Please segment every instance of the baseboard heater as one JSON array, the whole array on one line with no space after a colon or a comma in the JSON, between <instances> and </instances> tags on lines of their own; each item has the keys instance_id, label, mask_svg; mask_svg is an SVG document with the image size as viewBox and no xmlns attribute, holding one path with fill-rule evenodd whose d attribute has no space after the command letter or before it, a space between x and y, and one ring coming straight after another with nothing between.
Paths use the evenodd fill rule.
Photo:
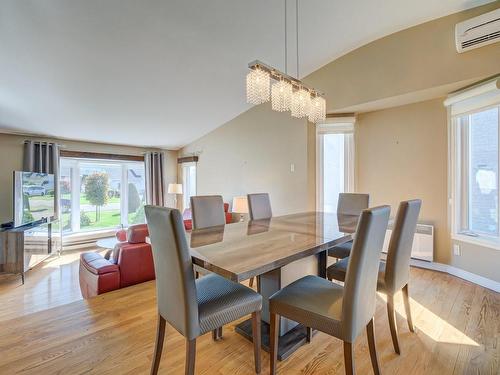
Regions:
<instances>
[{"instance_id":1,"label":"baseboard heater","mask_svg":"<svg viewBox=\"0 0 500 375\"><path fill-rule=\"evenodd\" d=\"M411 254L411 258L421 260L432 262L433 261L434 247L434 225L426 224L418 223L415 234ZM391 221L388 226L385 237L383 251L383 256L385 259L388 248L392 232L393 224Z\"/></svg>"}]
</instances>

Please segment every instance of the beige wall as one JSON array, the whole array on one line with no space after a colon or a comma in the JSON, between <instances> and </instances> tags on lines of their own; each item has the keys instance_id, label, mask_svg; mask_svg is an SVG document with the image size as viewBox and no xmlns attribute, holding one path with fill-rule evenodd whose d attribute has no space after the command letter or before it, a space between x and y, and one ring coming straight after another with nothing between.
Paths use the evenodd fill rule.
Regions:
<instances>
[{"instance_id":1,"label":"beige wall","mask_svg":"<svg viewBox=\"0 0 500 375\"><path fill-rule=\"evenodd\" d=\"M467 271L490 279L495 281L500 282L500 274L499 270L500 260L500 250L492 249L467 243L456 241L452 241L460 246L461 255L457 256L452 254L450 264L454 266Z\"/></svg>"},{"instance_id":2,"label":"beige wall","mask_svg":"<svg viewBox=\"0 0 500 375\"><path fill-rule=\"evenodd\" d=\"M332 111L395 96L400 96L471 79L479 80L484 77L496 74L500 71L500 44L498 43L459 54L455 50L454 28L456 23L500 7L500 0L492 3L431 21L396 33L372 42L337 59L306 77L307 82L326 93L328 110Z\"/></svg>"},{"instance_id":3,"label":"beige wall","mask_svg":"<svg viewBox=\"0 0 500 375\"><path fill-rule=\"evenodd\" d=\"M355 134L356 148L356 187L358 191L370 193L372 205L391 204L391 216L395 215L400 201L419 197L423 202L419 220L434 224L435 228L435 260L442 263L450 263L450 238L447 226L447 114L443 104L443 98L419 103L358 115Z\"/></svg>"},{"instance_id":4,"label":"beige wall","mask_svg":"<svg viewBox=\"0 0 500 375\"><path fill-rule=\"evenodd\" d=\"M419 220L434 224L435 228L435 261L452 265L487 278L500 282L498 267L500 263L500 251L466 243L458 242L461 252L460 256L453 255L448 216L448 161L447 112L443 104L444 97L432 100L358 115L356 129L356 179L358 192L370 192L372 205L391 204L393 217L396 213L398 204L402 199L421 198L423 203Z\"/></svg>"},{"instance_id":5,"label":"beige wall","mask_svg":"<svg viewBox=\"0 0 500 375\"><path fill-rule=\"evenodd\" d=\"M49 139L37 137L29 137L20 135L0 134L0 158L1 162L0 167L0 222L6 222L12 220L12 172L15 170L22 170L23 162L23 141L26 139L43 139L55 141L53 139ZM139 155L148 149L143 148L84 142L64 140L55 140L60 144L64 146L64 149L74 151L99 152L116 154ZM175 182L177 178L177 151L166 151L167 159L167 182ZM168 204L173 204L173 200L170 196Z\"/></svg>"},{"instance_id":6,"label":"beige wall","mask_svg":"<svg viewBox=\"0 0 500 375\"><path fill-rule=\"evenodd\" d=\"M226 202L231 203L234 196L239 196L254 192L270 192L273 214L283 214L307 210L308 204L307 181L308 177L307 148L307 124L305 120L291 120L289 113L280 113L272 111L269 104L255 107L181 150L180 154L187 155L194 153L199 154L197 177L198 194L221 194ZM290 164L295 164L295 171L291 173Z\"/></svg>"}]
</instances>

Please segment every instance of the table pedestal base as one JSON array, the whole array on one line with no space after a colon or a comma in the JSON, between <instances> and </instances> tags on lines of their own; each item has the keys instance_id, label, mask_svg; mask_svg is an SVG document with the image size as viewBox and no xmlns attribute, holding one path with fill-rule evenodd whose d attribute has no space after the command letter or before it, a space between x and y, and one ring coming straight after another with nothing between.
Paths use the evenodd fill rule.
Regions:
<instances>
[{"instance_id":1,"label":"table pedestal base","mask_svg":"<svg viewBox=\"0 0 500 375\"><path fill-rule=\"evenodd\" d=\"M303 325L299 324L285 334L279 337L278 344L278 351L277 358L281 361L286 359L301 346L307 343L307 330ZM236 326L235 331L251 341L253 341L252 328L252 322L250 318ZM270 325L263 321L261 321L262 349L269 353L270 351Z\"/></svg>"}]
</instances>

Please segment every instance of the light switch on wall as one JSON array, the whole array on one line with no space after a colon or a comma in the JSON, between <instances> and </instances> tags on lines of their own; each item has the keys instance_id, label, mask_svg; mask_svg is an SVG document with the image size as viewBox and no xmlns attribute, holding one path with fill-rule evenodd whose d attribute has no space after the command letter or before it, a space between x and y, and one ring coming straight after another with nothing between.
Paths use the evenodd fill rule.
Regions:
<instances>
[{"instance_id":1,"label":"light switch on wall","mask_svg":"<svg viewBox=\"0 0 500 375\"><path fill-rule=\"evenodd\" d=\"M453 247L453 252L455 256L460 256L461 254L460 249L460 245L456 244L454 244Z\"/></svg>"},{"instance_id":2,"label":"light switch on wall","mask_svg":"<svg viewBox=\"0 0 500 375\"><path fill-rule=\"evenodd\" d=\"M294 172L295 170L295 165L296 164L292 163L290 165L290 172Z\"/></svg>"}]
</instances>

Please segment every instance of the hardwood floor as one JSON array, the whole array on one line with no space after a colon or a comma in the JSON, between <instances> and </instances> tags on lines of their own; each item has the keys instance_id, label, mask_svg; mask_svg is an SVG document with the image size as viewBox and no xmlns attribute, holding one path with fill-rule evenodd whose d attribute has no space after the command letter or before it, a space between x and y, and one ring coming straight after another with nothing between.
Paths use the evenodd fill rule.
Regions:
<instances>
[{"instance_id":1,"label":"hardwood floor","mask_svg":"<svg viewBox=\"0 0 500 375\"><path fill-rule=\"evenodd\" d=\"M25 288L25 301L22 307L16 307L13 300L22 300L22 292L14 283L0 284L0 374L149 374L153 353L156 328L155 283L149 282L102 295L90 300L79 300L69 280L75 281L74 275L64 272L54 267L52 278L43 267L40 275L31 274L28 280L45 293L37 298ZM395 301L400 338L401 356L394 353L385 310L385 296L380 295L375 318L375 336L382 374L500 374L500 294L483 288L446 274L420 269L412 269L410 288L411 304L416 333L409 333L401 294L396 296ZM238 375L254 373L252 344L234 332L234 325L224 327L224 339L214 342L208 333L197 341L196 374ZM286 361L278 363L278 374L344 374L342 342L318 332L309 344L300 349ZM185 349L183 337L168 326L159 374L183 374ZM364 332L354 345L355 366L358 374L372 374L367 338ZM269 372L269 355L263 351L263 375ZM68 258L58 262L76 267ZM69 292L62 292L66 285Z\"/></svg>"},{"instance_id":2,"label":"hardwood floor","mask_svg":"<svg viewBox=\"0 0 500 375\"><path fill-rule=\"evenodd\" d=\"M33 269L27 272L24 286L21 282L21 277L17 275L12 275L4 274L0 276L0 321L6 320L28 314L80 300L82 297L79 286L78 275L79 260L80 252L69 252L60 257L54 256L47 259Z\"/></svg>"}]
</instances>

